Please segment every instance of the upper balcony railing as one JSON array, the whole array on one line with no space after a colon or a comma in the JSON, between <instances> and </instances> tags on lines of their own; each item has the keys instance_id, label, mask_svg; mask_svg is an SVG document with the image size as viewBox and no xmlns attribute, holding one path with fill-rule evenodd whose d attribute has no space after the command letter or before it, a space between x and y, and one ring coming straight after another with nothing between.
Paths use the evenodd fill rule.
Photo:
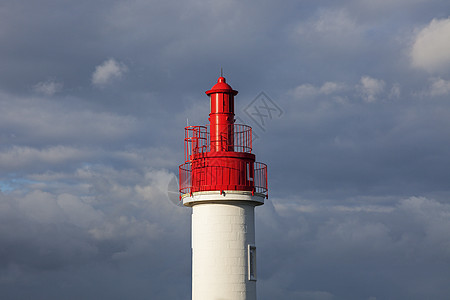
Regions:
<instances>
[{"instance_id":1,"label":"upper balcony railing","mask_svg":"<svg viewBox=\"0 0 450 300\"><path fill-rule=\"evenodd\" d=\"M193 155L212 151L211 150L211 144L215 145L220 144L220 148L224 148L224 151L229 151L251 153L252 149L252 128L249 126L241 124L232 124L222 133L217 136L215 140L212 141L210 135L209 126L191 126L185 127L185 136L184 140L185 148L185 162L190 162ZM229 138L229 135L233 135L233 139Z\"/></svg>"}]
</instances>

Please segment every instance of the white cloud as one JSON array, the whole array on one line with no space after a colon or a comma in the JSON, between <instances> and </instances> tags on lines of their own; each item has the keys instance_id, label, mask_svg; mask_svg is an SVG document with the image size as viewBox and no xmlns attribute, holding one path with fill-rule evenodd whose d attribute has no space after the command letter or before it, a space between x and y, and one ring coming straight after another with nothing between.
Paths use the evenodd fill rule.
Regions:
<instances>
[{"instance_id":1,"label":"white cloud","mask_svg":"<svg viewBox=\"0 0 450 300\"><path fill-rule=\"evenodd\" d=\"M383 80L376 79L368 76L363 76L360 80L360 85L357 87L363 98L365 102L372 102L376 101L378 96L384 91L385 83Z\"/></svg>"},{"instance_id":2,"label":"white cloud","mask_svg":"<svg viewBox=\"0 0 450 300\"><path fill-rule=\"evenodd\" d=\"M444 96L450 94L450 81L445 80L441 78L433 78L432 80L431 78L430 96Z\"/></svg>"},{"instance_id":3,"label":"white cloud","mask_svg":"<svg viewBox=\"0 0 450 300\"><path fill-rule=\"evenodd\" d=\"M447 70L450 65L450 18L446 19L433 19L426 27L419 31L415 38L415 40L411 51L412 63L414 67L420 68L431 72L434 71L438 71Z\"/></svg>"},{"instance_id":4,"label":"white cloud","mask_svg":"<svg viewBox=\"0 0 450 300\"><path fill-rule=\"evenodd\" d=\"M296 96L296 98L305 98L312 97L318 94L318 88L314 86L311 84L304 84L297 86L293 91L294 96Z\"/></svg>"},{"instance_id":5,"label":"white cloud","mask_svg":"<svg viewBox=\"0 0 450 300\"><path fill-rule=\"evenodd\" d=\"M320 87L319 91L321 95L322 94L328 95L343 91L345 88L346 90L346 85L342 83L330 82L326 82Z\"/></svg>"},{"instance_id":6,"label":"white cloud","mask_svg":"<svg viewBox=\"0 0 450 300\"><path fill-rule=\"evenodd\" d=\"M399 84L398 83L394 83L392 87L389 94L389 98L392 99L398 99L400 97L401 93L401 88Z\"/></svg>"},{"instance_id":7,"label":"white cloud","mask_svg":"<svg viewBox=\"0 0 450 300\"><path fill-rule=\"evenodd\" d=\"M396 83L392 84L390 90L386 91L386 85L385 81L367 76L362 76L359 83L355 85L348 84L340 82L326 82L318 86L307 83L298 86L290 91L289 93L298 99L316 98L320 96L324 98L332 99L336 102L341 103L348 103L348 97L344 94L354 91L358 96L362 97L365 102L373 102L383 95L391 99L398 99L401 95L401 89L400 84Z\"/></svg>"},{"instance_id":8,"label":"white cloud","mask_svg":"<svg viewBox=\"0 0 450 300\"><path fill-rule=\"evenodd\" d=\"M96 86L101 87L106 85L117 79L121 78L128 70L126 65L111 58L111 59L105 61L101 65L97 66L92 76L92 83Z\"/></svg>"},{"instance_id":9,"label":"white cloud","mask_svg":"<svg viewBox=\"0 0 450 300\"><path fill-rule=\"evenodd\" d=\"M48 96L52 96L58 92L62 90L63 84L52 80L48 80L46 81L37 83L37 84L33 86L33 90L38 93L41 94Z\"/></svg>"},{"instance_id":10,"label":"white cloud","mask_svg":"<svg viewBox=\"0 0 450 300\"><path fill-rule=\"evenodd\" d=\"M358 95L363 98L365 102L374 102L382 95L383 95L390 99L398 99L401 95L401 86L397 83L392 84L390 90L386 90L386 85L385 81L367 76L362 76L358 84L354 85L338 82L325 82L320 86L316 86L308 83L300 85L288 92L296 98L303 99L314 98L320 96L328 96L323 98L330 98L339 103L348 103L348 98L345 94L349 92L354 92Z\"/></svg>"},{"instance_id":11,"label":"white cloud","mask_svg":"<svg viewBox=\"0 0 450 300\"><path fill-rule=\"evenodd\" d=\"M303 98L314 97L320 95L330 95L338 93L345 90L348 87L344 83L334 82L326 82L321 86L315 86L311 84L303 84L295 88L291 93L297 98Z\"/></svg>"}]
</instances>

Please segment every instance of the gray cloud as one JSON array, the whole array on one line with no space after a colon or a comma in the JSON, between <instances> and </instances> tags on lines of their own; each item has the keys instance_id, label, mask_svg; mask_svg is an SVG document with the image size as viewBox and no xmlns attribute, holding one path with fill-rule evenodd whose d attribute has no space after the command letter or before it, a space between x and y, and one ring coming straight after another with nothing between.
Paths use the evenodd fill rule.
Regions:
<instances>
[{"instance_id":1,"label":"gray cloud","mask_svg":"<svg viewBox=\"0 0 450 300\"><path fill-rule=\"evenodd\" d=\"M33 90L38 93L40 93L47 96L52 96L63 89L63 84L55 81L49 80L46 81L40 82L33 86Z\"/></svg>"},{"instance_id":2,"label":"gray cloud","mask_svg":"<svg viewBox=\"0 0 450 300\"><path fill-rule=\"evenodd\" d=\"M431 79L430 96L445 96L449 94L450 94L450 81L445 80L441 78L433 78Z\"/></svg>"},{"instance_id":3,"label":"gray cloud","mask_svg":"<svg viewBox=\"0 0 450 300\"><path fill-rule=\"evenodd\" d=\"M269 165L270 200L257 210L258 294L260 299L448 299L449 234L448 227L450 106L445 37L449 1L308 1L212 2L114 1L3 1L0 17L0 283L3 297L10 299L190 299L190 211L176 205L168 194L183 156L183 126L207 123L209 104L204 92L214 84L222 66L228 81L239 93L236 99L238 117L254 127L256 157ZM281 114L267 121L263 130L243 112L262 90L283 110Z\"/></svg>"},{"instance_id":4,"label":"gray cloud","mask_svg":"<svg viewBox=\"0 0 450 300\"><path fill-rule=\"evenodd\" d=\"M95 86L102 87L113 82L114 81L120 79L128 70L126 65L115 60L111 58L105 61L101 64L96 67L94 72L92 75L92 82Z\"/></svg>"},{"instance_id":5,"label":"gray cloud","mask_svg":"<svg viewBox=\"0 0 450 300\"><path fill-rule=\"evenodd\" d=\"M413 66L424 69L428 71L442 71L448 69L450 62L450 19L433 19L429 24L418 32L411 50L412 62Z\"/></svg>"},{"instance_id":6,"label":"gray cloud","mask_svg":"<svg viewBox=\"0 0 450 300\"><path fill-rule=\"evenodd\" d=\"M89 276L92 280L103 272L118 265L126 266L139 258L149 260L146 264L152 270L149 276L161 276L161 281L166 276L161 274L163 265L149 256L155 255L155 245L162 247L171 245L171 240L182 250L182 243L188 243L189 227L189 211L175 207L167 198L166 190L171 174L165 171L150 171L142 173L130 170L121 172L105 167L83 168L65 176L78 181L78 189L65 188L63 183L54 189L55 181L64 182L64 177L40 178L40 183L24 183L25 189L17 189L7 194L2 194L0 211L2 227L0 234L2 248L0 264L2 268L2 278L0 282L12 299L18 295L10 285L20 286L26 283L16 279L35 278L41 271L54 273L47 279L58 282L57 274L73 271L75 281L76 275L92 263L101 265L100 269ZM73 287L69 286L63 287L56 284L52 290L46 292L38 291L37 298L42 298L59 288L63 294L71 292ZM102 295L103 291L95 291L90 296ZM171 224L176 224L183 230L174 230ZM128 182L123 180L128 176ZM167 296L170 292L161 294Z\"/></svg>"},{"instance_id":7,"label":"gray cloud","mask_svg":"<svg viewBox=\"0 0 450 300\"><path fill-rule=\"evenodd\" d=\"M266 218L259 223L258 239L264 241L262 256L266 255L271 259L279 258L276 263L265 265L268 269L262 271L263 275L262 294L271 295L266 299L282 295L288 299L295 299L300 295L309 293L308 299L343 299L347 297L363 299L374 297L378 299L408 297L420 299L419 294L439 299L444 298L448 290L435 281L435 275L449 272L443 266L436 268L439 261L448 261L449 257L448 247L449 235L441 231L448 227L448 204L443 204L431 199L412 197L389 204L376 204L375 199L365 199L365 203L358 202L335 205L320 204L315 201L300 200L295 203L277 199L273 200L278 216L278 221L267 222ZM342 276L353 279L349 285L344 284L338 279ZM283 221L290 225L290 229L286 231ZM298 271L293 271L292 265L295 265ZM406 277L404 272L410 272ZM411 286L411 282L417 283Z\"/></svg>"},{"instance_id":8,"label":"gray cloud","mask_svg":"<svg viewBox=\"0 0 450 300\"><path fill-rule=\"evenodd\" d=\"M360 85L358 87L362 95L363 99L367 102L371 102L376 101L378 96L384 91L385 85L384 81L378 79L372 78L369 76L363 76L360 81Z\"/></svg>"}]
</instances>

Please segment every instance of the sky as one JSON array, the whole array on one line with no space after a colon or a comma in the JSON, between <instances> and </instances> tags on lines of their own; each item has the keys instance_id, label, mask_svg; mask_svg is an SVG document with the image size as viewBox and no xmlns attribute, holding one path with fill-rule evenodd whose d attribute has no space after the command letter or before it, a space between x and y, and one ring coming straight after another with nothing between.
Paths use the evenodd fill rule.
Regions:
<instances>
[{"instance_id":1,"label":"sky","mask_svg":"<svg viewBox=\"0 0 450 300\"><path fill-rule=\"evenodd\" d=\"M258 161L268 164L269 196L264 205L256 208L256 242L258 249L258 300L319 300L450 299L450 2L446 0L241 1L59 0L1 0L0 9L0 293L2 299L157 299L191 299L190 208L180 206L176 192L177 167L183 162L184 125L206 125L210 106L205 92L215 84L222 68L229 84L240 93L235 98L237 121L254 127L253 149Z\"/></svg>"}]
</instances>

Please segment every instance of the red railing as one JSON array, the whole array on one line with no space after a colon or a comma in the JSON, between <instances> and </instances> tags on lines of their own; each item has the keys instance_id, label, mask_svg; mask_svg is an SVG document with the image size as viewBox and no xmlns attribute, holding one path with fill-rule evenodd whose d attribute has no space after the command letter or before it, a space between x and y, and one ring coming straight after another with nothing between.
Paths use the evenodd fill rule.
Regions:
<instances>
[{"instance_id":1,"label":"red railing","mask_svg":"<svg viewBox=\"0 0 450 300\"><path fill-rule=\"evenodd\" d=\"M234 126L234 152L240 152L251 153L252 151L252 129L250 126L241 124L233 124Z\"/></svg>"},{"instance_id":2,"label":"red railing","mask_svg":"<svg viewBox=\"0 0 450 300\"><path fill-rule=\"evenodd\" d=\"M187 162L179 166L179 185L180 197L184 194L190 194L192 189L192 185L191 174L192 174L191 167L191 163Z\"/></svg>"},{"instance_id":3,"label":"red railing","mask_svg":"<svg viewBox=\"0 0 450 300\"><path fill-rule=\"evenodd\" d=\"M241 124L232 124L233 128L227 131L233 133L233 139L228 139L225 132L223 135L219 135L220 140L211 141L210 139L209 126L191 126L185 127L185 136L184 140L185 148L185 162L190 162L192 155L200 153L211 152L211 143L219 143L225 149L231 149L235 152L251 153L252 149L252 128L249 126ZM228 140L233 141L232 145L229 144Z\"/></svg>"},{"instance_id":4,"label":"red railing","mask_svg":"<svg viewBox=\"0 0 450 300\"><path fill-rule=\"evenodd\" d=\"M226 177L223 175L227 173L227 167L223 166L213 166L205 167L199 178L196 178L195 183L192 182L192 165L189 161L179 166L179 180L180 178L179 186L180 196L184 194L190 194L193 192L210 190L211 185L206 185L206 183L215 182L215 185L219 185L222 183L216 181ZM253 192L262 194L267 197L268 193L267 184L267 165L260 162L254 162L253 177L249 178L249 176L243 176L243 180L250 180L254 182L249 187L253 187ZM245 187L248 188L248 182L243 182Z\"/></svg>"},{"instance_id":5,"label":"red railing","mask_svg":"<svg viewBox=\"0 0 450 300\"><path fill-rule=\"evenodd\" d=\"M267 169L267 165L263 163L259 162L254 162L254 182L255 192L263 194L267 197L268 193Z\"/></svg>"},{"instance_id":6,"label":"red railing","mask_svg":"<svg viewBox=\"0 0 450 300\"><path fill-rule=\"evenodd\" d=\"M185 156L185 162L191 162L191 156L195 154L201 153L208 152L209 146L209 135L207 127L203 126L189 126L185 128L185 135L184 142L185 152L184 150Z\"/></svg>"}]
</instances>

